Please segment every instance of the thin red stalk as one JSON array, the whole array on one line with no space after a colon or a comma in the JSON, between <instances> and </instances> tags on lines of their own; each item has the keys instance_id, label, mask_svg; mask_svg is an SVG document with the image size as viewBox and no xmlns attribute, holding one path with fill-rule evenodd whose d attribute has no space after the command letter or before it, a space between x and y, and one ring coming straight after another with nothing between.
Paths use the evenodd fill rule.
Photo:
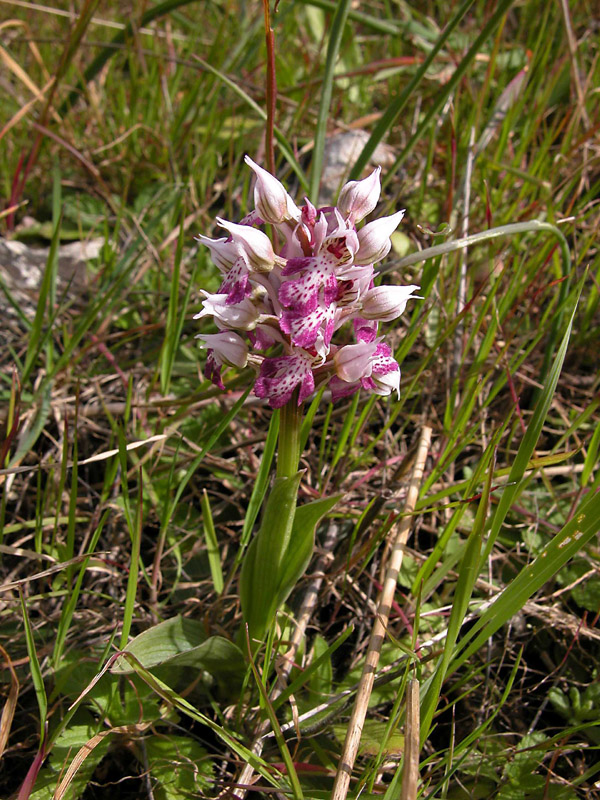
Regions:
<instances>
[{"instance_id":1,"label":"thin red stalk","mask_svg":"<svg viewBox=\"0 0 600 800\"><path fill-rule=\"evenodd\" d=\"M516 412L518 416L522 433L526 434L526 427L520 406L519 396L518 396L514 382L508 366L508 364L505 369L507 378L507 381L512 399L514 403Z\"/></svg>"},{"instance_id":2,"label":"thin red stalk","mask_svg":"<svg viewBox=\"0 0 600 800\"><path fill-rule=\"evenodd\" d=\"M19 193L19 180L23 167L25 157L25 153L21 153L17 165L12 181L10 198L7 206L12 209L8 215L7 214L6 222L8 230L12 230L14 226L14 216L19 204L17 201Z\"/></svg>"},{"instance_id":3,"label":"thin red stalk","mask_svg":"<svg viewBox=\"0 0 600 800\"><path fill-rule=\"evenodd\" d=\"M263 0L267 61L266 94L266 112L267 114L265 136L265 161L267 170L272 174L275 174L274 137L274 125L275 117L277 88L276 81L275 55L274 32L270 23L270 17L269 0Z\"/></svg>"},{"instance_id":4,"label":"thin red stalk","mask_svg":"<svg viewBox=\"0 0 600 800\"><path fill-rule=\"evenodd\" d=\"M454 200L454 190L456 178L457 146L456 132L453 119L451 119L451 139L450 143L451 161L451 173L448 192L446 214L449 221L452 214Z\"/></svg>"}]
</instances>

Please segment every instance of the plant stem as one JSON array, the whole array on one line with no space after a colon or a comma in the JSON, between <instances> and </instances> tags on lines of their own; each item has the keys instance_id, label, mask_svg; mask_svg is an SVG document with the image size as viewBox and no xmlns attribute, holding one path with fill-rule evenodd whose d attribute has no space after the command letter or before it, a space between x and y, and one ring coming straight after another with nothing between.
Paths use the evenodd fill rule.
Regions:
<instances>
[{"instance_id":1,"label":"plant stem","mask_svg":"<svg viewBox=\"0 0 600 800\"><path fill-rule=\"evenodd\" d=\"M265 21L265 28L267 60L266 103L267 114L265 136L265 158L267 170L275 175L274 136L274 131L276 104L276 96L277 92L275 62L275 47L274 32L270 23L270 13L269 4L270 0L263 0L263 4Z\"/></svg>"},{"instance_id":2,"label":"plant stem","mask_svg":"<svg viewBox=\"0 0 600 800\"><path fill-rule=\"evenodd\" d=\"M299 443L302 414L294 394L289 402L281 408L276 477L292 477L298 470L300 451Z\"/></svg>"}]
</instances>

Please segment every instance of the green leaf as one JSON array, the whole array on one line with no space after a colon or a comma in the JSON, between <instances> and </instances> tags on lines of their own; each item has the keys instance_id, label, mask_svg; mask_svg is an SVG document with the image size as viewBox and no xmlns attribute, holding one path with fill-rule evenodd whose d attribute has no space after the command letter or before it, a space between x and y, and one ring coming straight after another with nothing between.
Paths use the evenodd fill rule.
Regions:
<instances>
[{"instance_id":1,"label":"green leaf","mask_svg":"<svg viewBox=\"0 0 600 800\"><path fill-rule=\"evenodd\" d=\"M360 744L359 755L368 756L374 756L381 752L381 745L386 733L387 723L371 719L366 719L363 727ZM404 744L404 736L398 732L394 732L386 738L388 739L382 752L387 755L398 756L403 752ZM347 729L347 725L333 725L332 728L335 735L340 741L344 741Z\"/></svg>"},{"instance_id":2,"label":"green leaf","mask_svg":"<svg viewBox=\"0 0 600 800\"><path fill-rule=\"evenodd\" d=\"M536 800L544 795L557 800L575 800L576 794L570 787L553 783L548 786L547 778L543 765L544 756L546 751L544 744L548 741L546 735L536 732L524 736L519 743L513 758L507 762L503 772L504 785L496 796L500 800ZM540 769L540 773L535 772Z\"/></svg>"},{"instance_id":3,"label":"green leaf","mask_svg":"<svg viewBox=\"0 0 600 800\"><path fill-rule=\"evenodd\" d=\"M249 749L242 744L225 728L215 722L208 716L197 710L189 701L178 694L158 678L131 659L136 673L151 689L181 712L191 719L207 727L219 737L240 759L251 764L254 768L268 783L277 786L276 779L263 760Z\"/></svg>"},{"instance_id":4,"label":"green leaf","mask_svg":"<svg viewBox=\"0 0 600 800\"><path fill-rule=\"evenodd\" d=\"M242 675L245 671L244 659L240 650L231 642L219 636L207 637L202 623L178 616L151 627L134 638L127 647L127 652L134 656L141 665L147 669L159 666L190 666L209 672L217 677L222 673ZM129 674L135 671L135 667L124 658L119 658L111 670L119 674Z\"/></svg>"},{"instance_id":5,"label":"green leaf","mask_svg":"<svg viewBox=\"0 0 600 800\"><path fill-rule=\"evenodd\" d=\"M246 668L244 658L240 649L232 642L222 636L211 636L202 644L171 658L167 663L171 666L189 666L206 671L217 678L222 674L241 677L245 674Z\"/></svg>"},{"instance_id":6,"label":"green leaf","mask_svg":"<svg viewBox=\"0 0 600 800\"><path fill-rule=\"evenodd\" d=\"M324 498L304 505L299 508L294 508L301 472L292 478L277 479L268 501L261 527L246 553L240 579L240 594L244 618L249 627L251 638L261 639L274 617L278 609L285 601L304 572L313 554L315 529L320 519L332 509L340 497Z\"/></svg>"},{"instance_id":7,"label":"green leaf","mask_svg":"<svg viewBox=\"0 0 600 800\"><path fill-rule=\"evenodd\" d=\"M317 634L313 644L313 659L323 658L318 667L311 676L307 686L311 695L310 699L313 704L323 702L332 692L333 669L330 656L328 657L329 648L326 641L321 635Z\"/></svg>"},{"instance_id":8,"label":"green leaf","mask_svg":"<svg viewBox=\"0 0 600 800\"><path fill-rule=\"evenodd\" d=\"M598 425L593 434L588 449L587 455L585 459L581 479L582 486L586 486L593 474L593 471L598 469L598 453L600 446L600 425Z\"/></svg>"},{"instance_id":9,"label":"green leaf","mask_svg":"<svg viewBox=\"0 0 600 800\"><path fill-rule=\"evenodd\" d=\"M302 473L298 472L290 478L283 477L276 479L267 501L260 529L251 543L245 555L240 577L239 590L244 619L249 627L251 638L262 638L275 613L277 606L277 588L279 584L285 555L292 532L298 488Z\"/></svg>"},{"instance_id":10,"label":"green leaf","mask_svg":"<svg viewBox=\"0 0 600 800\"><path fill-rule=\"evenodd\" d=\"M329 498L322 498L297 508L295 514L290 542L282 566L283 567L278 585L278 607L285 601L300 578L304 573L310 561L313 552L316 527L322 518L331 511L342 495L337 495Z\"/></svg>"},{"instance_id":11,"label":"green leaf","mask_svg":"<svg viewBox=\"0 0 600 800\"><path fill-rule=\"evenodd\" d=\"M272 415L257 476L254 485L251 497L246 511L240 545L240 554L242 554L246 546L257 518L268 487L270 470L278 438L280 419L280 411L276 410Z\"/></svg>"},{"instance_id":12,"label":"green leaf","mask_svg":"<svg viewBox=\"0 0 600 800\"><path fill-rule=\"evenodd\" d=\"M126 648L127 652L131 654L146 668L151 668L166 662L175 656L187 651L205 642L207 637L202 623L178 616L160 623L144 631L133 639ZM113 672L128 674L135 670L123 659L119 659L112 668Z\"/></svg>"},{"instance_id":13,"label":"green leaf","mask_svg":"<svg viewBox=\"0 0 600 800\"><path fill-rule=\"evenodd\" d=\"M56 770L50 766L44 767L38 775L33 792L29 796L29 800L53 800L61 775L67 768L72 758L80 747L84 745L90 737L79 744L74 744L69 754L66 750L62 750L62 762L58 758L58 753L51 758L52 765L56 764ZM83 794L99 763L106 755L112 742L111 737L107 736L92 749L80 766L72 780L69 789L68 798L80 798Z\"/></svg>"},{"instance_id":14,"label":"green leaf","mask_svg":"<svg viewBox=\"0 0 600 800\"><path fill-rule=\"evenodd\" d=\"M205 488L201 499L201 503L203 518L203 525L209 563L213 584L215 591L219 596L222 593L224 585L219 548L209 498Z\"/></svg>"},{"instance_id":15,"label":"green leaf","mask_svg":"<svg viewBox=\"0 0 600 800\"><path fill-rule=\"evenodd\" d=\"M275 710L285 703L291 695L296 695L309 684L315 674L329 674L331 667L331 657L344 643L354 633L354 627L351 623L330 646L322 652L320 647L315 647L315 652L311 663L300 671L298 676L293 679L272 704ZM307 707L311 707L315 703L310 703Z\"/></svg>"},{"instance_id":16,"label":"green leaf","mask_svg":"<svg viewBox=\"0 0 600 800\"><path fill-rule=\"evenodd\" d=\"M46 725L48 706L47 698L41 669L36 650L34 637L25 599L21 591L19 591L24 624L26 643L29 660L29 667L38 705L40 720L40 750L46 738Z\"/></svg>"},{"instance_id":17,"label":"green leaf","mask_svg":"<svg viewBox=\"0 0 600 800\"><path fill-rule=\"evenodd\" d=\"M187 307L191 293L192 288L195 284L195 268L187 281L182 307L179 307L180 272L185 234L184 222L185 218L185 213L182 209L179 233L171 281L171 289L165 329L165 337L160 357L160 382L162 395L167 395L169 391L172 372L176 354L178 349L185 320Z\"/></svg>"}]
</instances>

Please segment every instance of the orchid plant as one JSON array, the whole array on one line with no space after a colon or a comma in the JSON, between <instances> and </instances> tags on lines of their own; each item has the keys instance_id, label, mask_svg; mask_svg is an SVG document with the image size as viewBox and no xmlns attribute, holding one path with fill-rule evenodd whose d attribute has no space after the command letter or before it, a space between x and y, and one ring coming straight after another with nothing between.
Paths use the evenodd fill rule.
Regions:
<instances>
[{"instance_id":1,"label":"orchid plant","mask_svg":"<svg viewBox=\"0 0 600 800\"><path fill-rule=\"evenodd\" d=\"M392 322L402 314L418 286L374 286L374 265L386 257L392 247L390 237L402 219L404 210L357 227L376 207L380 194L380 167L364 180L347 182L341 189L336 207L316 208L308 199L298 208L281 183L246 155L246 163L255 172L254 210L238 223L216 218L227 235L214 240L201 235L197 239L211 250L212 259L224 277L217 294L204 293L203 307L196 319L211 317L219 332L197 336L208 350L204 375L223 390L222 369L225 365L242 368L252 364L257 373L253 392L273 409L281 409L276 482L267 502L261 527L244 558L240 590L244 617L254 637L260 639L311 557L317 520L333 506L337 497L295 508L299 481L299 434L302 404L321 386L328 385L333 403L362 389L384 397L399 392L400 368L379 331L379 324ZM354 344L335 344L333 335L348 323L353 327ZM260 229L271 225L272 240Z\"/></svg>"}]
</instances>

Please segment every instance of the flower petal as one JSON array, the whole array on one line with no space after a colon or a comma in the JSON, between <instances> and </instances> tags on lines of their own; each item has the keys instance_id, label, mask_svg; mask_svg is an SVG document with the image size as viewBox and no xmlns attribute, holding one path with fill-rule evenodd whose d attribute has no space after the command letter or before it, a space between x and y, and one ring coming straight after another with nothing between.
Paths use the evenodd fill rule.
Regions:
<instances>
[{"instance_id":1,"label":"flower petal","mask_svg":"<svg viewBox=\"0 0 600 800\"><path fill-rule=\"evenodd\" d=\"M251 293L251 288L248 283L249 276L249 272L246 260L240 256L235 263L227 273L226 276L219 289L219 293L227 294L226 304L230 305L241 302L246 296Z\"/></svg>"},{"instance_id":2,"label":"flower petal","mask_svg":"<svg viewBox=\"0 0 600 800\"><path fill-rule=\"evenodd\" d=\"M367 224L358 232L359 248L354 259L354 264L364 265L378 262L388 254L391 248L390 236L394 232L404 215L404 209L392 215L375 220Z\"/></svg>"},{"instance_id":3,"label":"flower petal","mask_svg":"<svg viewBox=\"0 0 600 800\"><path fill-rule=\"evenodd\" d=\"M369 343L364 341L356 344L344 346L337 350L334 356L333 361L336 373L339 378L350 383L356 382L362 378L370 376L372 371L372 362L378 347L377 343L373 342Z\"/></svg>"},{"instance_id":4,"label":"flower petal","mask_svg":"<svg viewBox=\"0 0 600 800\"><path fill-rule=\"evenodd\" d=\"M263 360L254 389L255 393L259 398L267 399L272 408L281 408L290 400L296 387L300 386L298 405L306 399L314 390L314 378L310 359L301 355L293 355L276 358L267 358Z\"/></svg>"},{"instance_id":5,"label":"flower petal","mask_svg":"<svg viewBox=\"0 0 600 800\"><path fill-rule=\"evenodd\" d=\"M202 235L198 235L195 239L210 249L212 259L216 266L223 272L227 272L236 262L239 258L242 252L240 245L230 238L221 238L214 240Z\"/></svg>"},{"instance_id":6,"label":"flower petal","mask_svg":"<svg viewBox=\"0 0 600 800\"><path fill-rule=\"evenodd\" d=\"M333 403L350 396L360 389L361 385L359 381L352 383L347 382L334 375L330 380L328 385L331 391L331 399Z\"/></svg>"},{"instance_id":7,"label":"flower petal","mask_svg":"<svg viewBox=\"0 0 600 800\"><path fill-rule=\"evenodd\" d=\"M355 335L358 342L372 342L377 338L378 323L374 320L367 320L357 317L353 321Z\"/></svg>"},{"instance_id":8,"label":"flower petal","mask_svg":"<svg viewBox=\"0 0 600 800\"><path fill-rule=\"evenodd\" d=\"M375 208L379 199L381 189L380 178L381 168L377 167L371 175L360 181L350 181L343 186L339 195L337 206L344 217L348 218L354 225L365 217Z\"/></svg>"},{"instance_id":9,"label":"flower petal","mask_svg":"<svg viewBox=\"0 0 600 800\"><path fill-rule=\"evenodd\" d=\"M227 304L227 293L213 294L203 291L205 298L202 311L195 315L193 319L199 319L208 316L213 316L218 322L227 327L248 330L254 328L261 312L248 297L235 304Z\"/></svg>"},{"instance_id":10,"label":"flower petal","mask_svg":"<svg viewBox=\"0 0 600 800\"><path fill-rule=\"evenodd\" d=\"M327 305L333 302L337 297L337 285L332 260L321 256L313 258L290 259L282 272L282 277L300 273L299 277L294 280L287 280L282 283L279 290L279 300L283 306L297 312L309 312L315 309L320 299Z\"/></svg>"},{"instance_id":11,"label":"flower petal","mask_svg":"<svg viewBox=\"0 0 600 800\"><path fill-rule=\"evenodd\" d=\"M282 184L270 173L254 162L247 154L244 159L246 163L254 172L256 176L256 183L254 189L255 206L262 219L266 222L274 224L279 224L287 220L299 220L301 215L300 211L294 203Z\"/></svg>"},{"instance_id":12,"label":"flower petal","mask_svg":"<svg viewBox=\"0 0 600 800\"><path fill-rule=\"evenodd\" d=\"M232 239L242 247L247 257L250 269L259 272L268 272L273 268L275 261L275 256L272 245L268 237L263 232L251 227L230 222L221 218L217 217L217 222L230 233Z\"/></svg>"},{"instance_id":13,"label":"flower petal","mask_svg":"<svg viewBox=\"0 0 600 800\"><path fill-rule=\"evenodd\" d=\"M232 331L222 331L216 334L200 334L194 337L204 342L204 346L208 346L213 357L218 364L225 363L242 368L246 366L248 355L248 347L242 338L237 334Z\"/></svg>"},{"instance_id":14,"label":"flower petal","mask_svg":"<svg viewBox=\"0 0 600 800\"><path fill-rule=\"evenodd\" d=\"M220 389L226 390L221 377L221 369L222 363L217 360L213 351L209 349L204 369L204 376Z\"/></svg>"},{"instance_id":15,"label":"flower petal","mask_svg":"<svg viewBox=\"0 0 600 800\"><path fill-rule=\"evenodd\" d=\"M362 299L362 306L361 315L367 319L378 320L382 322L389 322L397 318L404 312L408 300L416 296L412 293L420 286L412 285L406 286L384 285L373 288L366 292Z\"/></svg>"},{"instance_id":16,"label":"flower petal","mask_svg":"<svg viewBox=\"0 0 600 800\"><path fill-rule=\"evenodd\" d=\"M293 345L306 349L312 348L315 344L319 332L324 325L327 329L327 336L324 332L324 338L329 337L328 345L333 331L333 324L334 308L329 306L330 310L320 303L310 312L285 309L281 312L280 323L282 331L290 336ZM331 325L331 333L328 332Z\"/></svg>"}]
</instances>

